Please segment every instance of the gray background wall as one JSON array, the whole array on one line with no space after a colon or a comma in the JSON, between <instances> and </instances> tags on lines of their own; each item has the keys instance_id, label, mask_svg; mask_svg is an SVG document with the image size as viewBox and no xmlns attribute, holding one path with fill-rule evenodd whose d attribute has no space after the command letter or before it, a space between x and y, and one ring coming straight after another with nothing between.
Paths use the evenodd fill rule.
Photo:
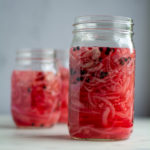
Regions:
<instances>
[{"instance_id":1,"label":"gray background wall","mask_svg":"<svg viewBox=\"0 0 150 150\"><path fill-rule=\"evenodd\" d=\"M149 58L150 54L150 11L150 0L75 0L18 0L0 0L0 113L10 113L10 75L14 65L15 53L16 49L21 48L36 48L34 47L46 48L51 47L67 49L70 45L72 37L72 26L73 20L75 16L83 15L96 14L105 14L125 16L132 17L135 24L134 28L135 34L134 40L137 53L136 72L136 80L135 103L135 114L140 116L145 115L150 115L150 88L150 80L149 76L150 72Z\"/></svg>"}]
</instances>

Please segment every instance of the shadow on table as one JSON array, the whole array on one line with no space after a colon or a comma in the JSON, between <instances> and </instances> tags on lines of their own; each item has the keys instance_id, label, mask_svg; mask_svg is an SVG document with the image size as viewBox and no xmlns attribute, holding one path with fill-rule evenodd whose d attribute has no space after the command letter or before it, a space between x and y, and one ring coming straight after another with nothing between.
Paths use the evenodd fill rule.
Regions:
<instances>
[{"instance_id":1,"label":"shadow on table","mask_svg":"<svg viewBox=\"0 0 150 150\"><path fill-rule=\"evenodd\" d=\"M24 138L28 139L41 140L39 141L45 140L43 141L48 140L52 140L67 141L71 141L72 140L69 135L51 135L53 134L47 135L28 135L22 134L21 134L14 135L20 139L22 138L23 140Z\"/></svg>"},{"instance_id":2,"label":"shadow on table","mask_svg":"<svg viewBox=\"0 0 150 150\"><path fill-rule=\"evenodd\" d=\"M15 125L4 124L0 124L0 129L5 129L3 130L8 129L6 130L11 129L15 129L16 128Z\"/></svg>"},{"instance_id":3,"label":"shadow on table","mask_svg":"<svg viewBox=\"0 0 150 150\"><path fill-rule=\"evenodd\" d=\"M50 140L48 139L57 140L66 140L64 141L72 140L69 135L35 135L37 136L33 135L35 136L30 136L30 138L39 139L45 139L43 140L47 139Z\"/></svg>"},{"instance_id":4,"label":"shadow on table","mask_svg":"<svg viewBox=\"0 0 150 150\"><path fill-rule=\"evenodd\" d=\"M21 138L36 139L42 141L40 140L45 140L43 141L48 140L53 140L57 141L55 140L60 141L72 141L76 142L80 141L85 142L89 141L92 142L104 142L102 143L107 142L108 142L108 141L112 143L114 143L118 141L116 140L92 140L88 139L90 140L80 139L77 140L72 138L68 135L24 135L22 136L21 137ZM124 140L117 140L120 141L126 141Z\"/></svg>"}]
</instances>

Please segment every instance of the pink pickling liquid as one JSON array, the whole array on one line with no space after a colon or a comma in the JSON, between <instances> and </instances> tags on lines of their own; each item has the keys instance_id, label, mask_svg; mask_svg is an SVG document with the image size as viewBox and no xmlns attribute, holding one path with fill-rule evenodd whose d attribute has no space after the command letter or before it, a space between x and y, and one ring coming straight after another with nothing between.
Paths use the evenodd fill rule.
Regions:
<instances>
[{"instance_id":1,"label":"pink pickling liquid","mask_svg":"<svg viewBox=\"0 0 150 150\"><path fill-rule=\"evenodd\" d=\"M11 109L13 118L15 122L18 127L48 127L54 125L58 120L60 116L60 109L61 103L60 98L61 84L60 75L55 75L55 74L51 72L31 71L20 71L14 70L12 76L12 80L11 101Z\"/></svg>"},{"instance_id":2,"label":"pink pickling liquid","mask_svg":"<svg viewBox=\"0 0 150 150\"><path fill-rule=\"evenodd\" d=\"M64 67L60 67L60 71L62 83L61 98L62 103L61 106L61 113L59 121L61 123L67 123L68 121L68 100L69 84L69 71L68 69Z\"/></svg>"},{"instance_id":3,"label":"pink pickling liquid","mask_svg":"<svg viewBox=\"0 0 150 150\"><path fill-rule=\"evenodd\" d=\"M128 48L98 47L72 47L70 50L70 76L69 99L69 130L71 137L76 138L102 139L127 139L132 131L133 123L133 115L134 111L133 107L134 101L134 91L135 69L135 51Z\"/></svg>"}]
</instances>

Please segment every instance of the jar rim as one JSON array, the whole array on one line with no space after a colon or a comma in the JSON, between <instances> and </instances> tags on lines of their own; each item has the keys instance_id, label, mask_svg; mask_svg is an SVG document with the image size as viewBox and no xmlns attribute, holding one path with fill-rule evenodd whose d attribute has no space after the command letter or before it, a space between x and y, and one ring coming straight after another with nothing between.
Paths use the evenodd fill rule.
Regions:
<instances>
[{"instance_id":1,"label":"jar rim","mask_svg":"<svg viewBox=\"0 0 150 150\"><path fill-rule=\"evenodd\" d=\"M43 48L45 49L41 48L20 48L22 49L18 49L16 52L16 54L22 53L31 52L37 53L38 52L50 53L50 54L54 53L55 49L51 48Z\"/></svg>"},{"instance_id":2,"label":"jar rim","mask_svg":"<svg viewBox=\"0 0 150 150\"><path fill-rule=\"evenodd\" d=\"M77 25L77 24L92 23L108 22L117 22L121 24L130 24L132 25L133 23L133 19L129 17L120 16L106 15L84 15L86 16L82 15L84 16L79 16L75 17L75 20L73 26Z\"/></svg>"},{"instance_id":3,"label":"jar rim","mask_svg":"<svg viewBox=\"0 0 150 150\"><path fill-rule=\"evenodd\" d=\"M51 61L55 59L55 55L56 55L55 49L51 48L44 49L40 48L22 48L24 49L20 49L16 51L16 61Z\"/></svg>"},{"instance_id":4,"label":"jar rim","mask_svg":"<svg viewBox=\"0 0 150 150\"><path fill-rule=\"evenodd\" d=\"M74 28L73 33L82 32L96 32L98 31L108 33L108 34L111 33L115 34L116 33L122 35L132 35L133 33L133 20L131 18L127 17L120 16L102 15L89 15L85 16L82 16L76 17L73 25Z\"/></svg>"}]
</instances>

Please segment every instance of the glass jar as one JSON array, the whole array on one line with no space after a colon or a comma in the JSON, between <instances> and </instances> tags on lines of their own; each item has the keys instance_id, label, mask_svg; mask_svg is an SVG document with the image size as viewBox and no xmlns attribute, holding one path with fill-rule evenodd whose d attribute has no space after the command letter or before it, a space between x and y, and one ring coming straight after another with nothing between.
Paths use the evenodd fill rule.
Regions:
<instances>
[{"instance_id":1,"label":"glass jar","mask_svg":"<svg viewBox=\"0 0 150 150\"><path fill-rule=\"evenodd\" d=\"M61 82L60 75L57 70L58 69L55 62L55 53L53 49L26 49L17 51L16 56L16 65L13 71L11 81L11 110L14 121L18 127L49 127L55 124L58 120L60 116L60 109L61 103L60 98Z\"/></svg>"},{"instance_id":2,"label":"glass jar","mask_svg":"<svg viewBox=\"0 0 150 150\"><path fill-rule=\"evenodd\" d=\"M57 49L56 52L56 56L59 68L59 72L60 72L62 83L61 98L62 103L61 106L61 113L60 118L58 122L61 123L68 123L68 100L69 84L69 68L68 70L69 66L69 59L68 61L69 57L68 54L69 54L67 50L63 50Z\"/></svg>"},{"instance_id":3,"label":"glass jar","mask_svg":"<svg viewBox=\"0 0 150 150\"><path fill-rule=\"evenodd\" d=\"M132 40L133 30L132 32L133 23L131 18L124 17L110 16L87 16L77 17L73 26L74 28L73 32L74 36L70 50L70 75L69 98L69 131L72 138L79 139L99 139L116 140L127 139L132 131L133 124L134 102L134 92L135 70L135 51Z\"/></svg>"}]
</instances>

